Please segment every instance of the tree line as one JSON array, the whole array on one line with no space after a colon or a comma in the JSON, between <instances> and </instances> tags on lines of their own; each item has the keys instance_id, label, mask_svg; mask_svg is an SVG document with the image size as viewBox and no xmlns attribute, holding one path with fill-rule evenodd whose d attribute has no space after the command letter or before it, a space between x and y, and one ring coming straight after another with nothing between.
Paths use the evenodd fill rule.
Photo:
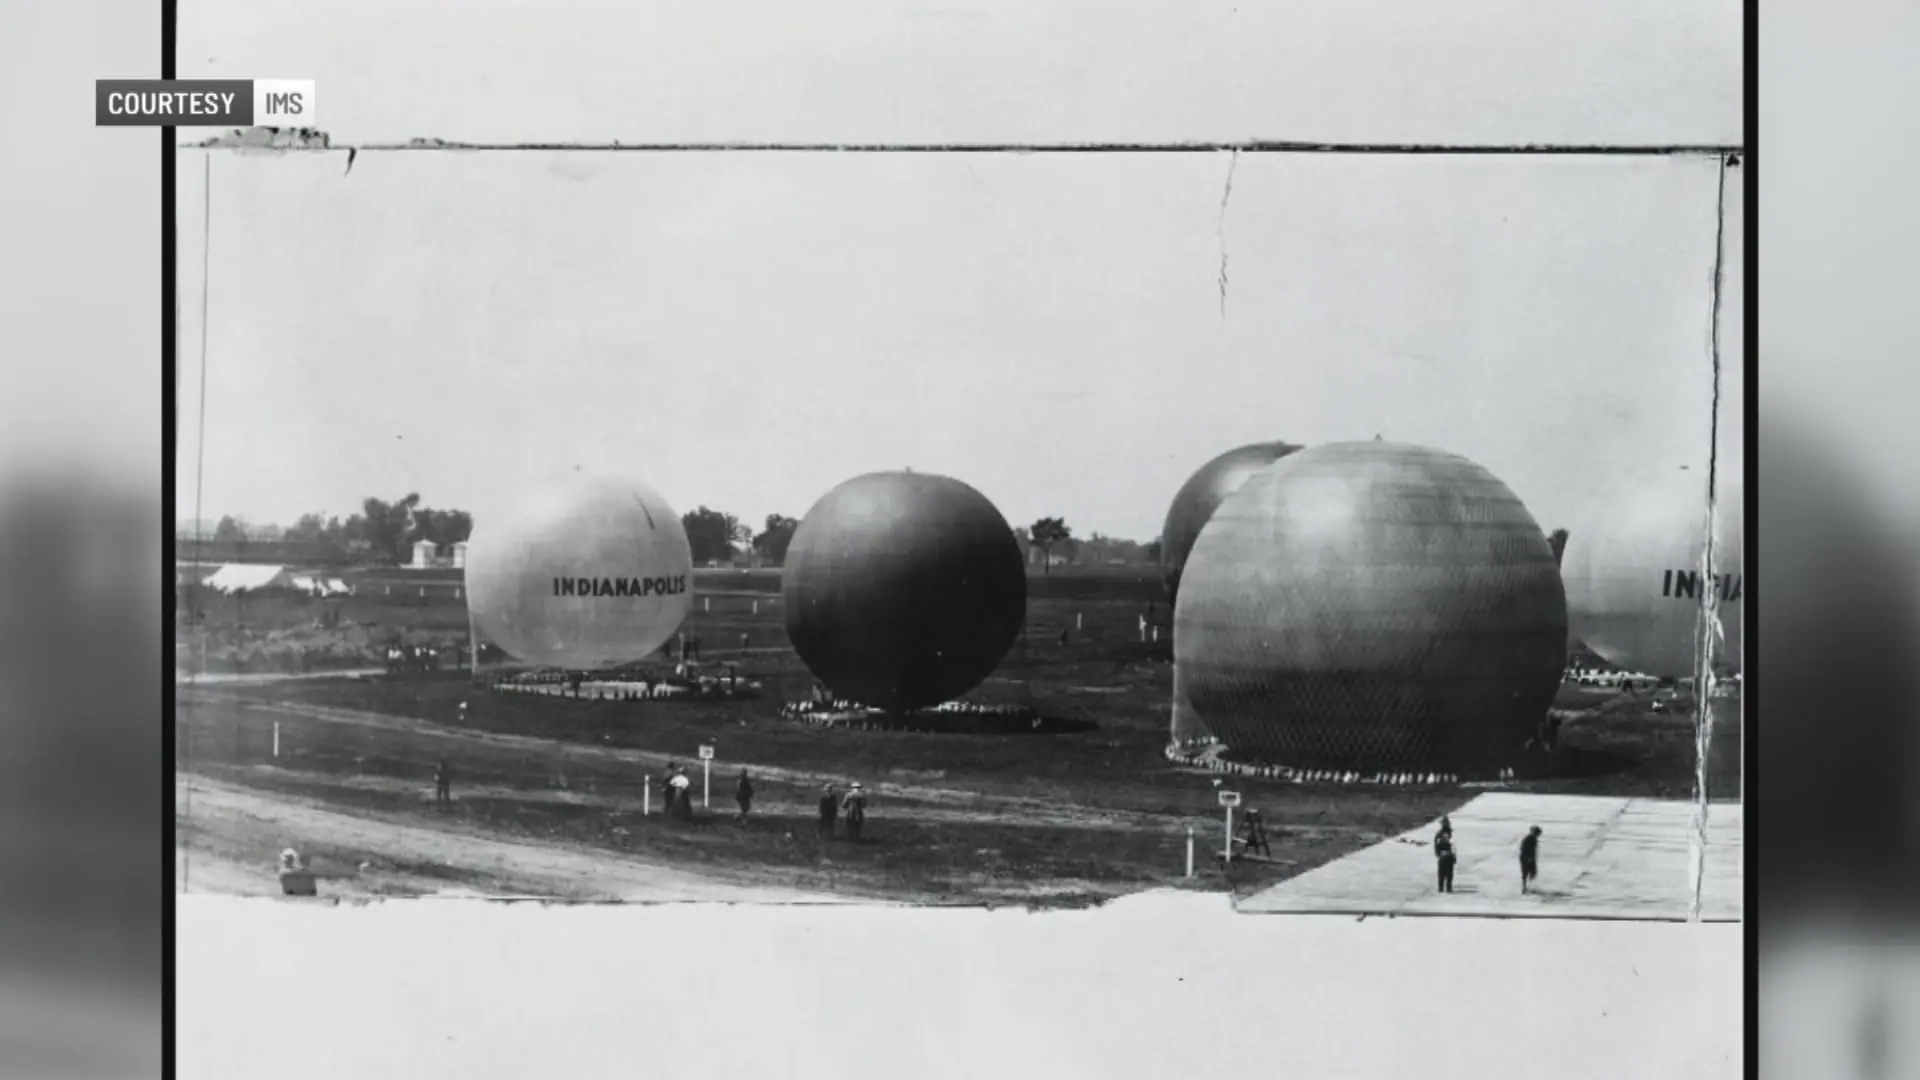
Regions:
<instances>
[{"instance_id":1,"label":"tree line","mask_svg":"<svg viewBox=\"0 0 1920 1080\"><path fill-rule=\"evenodd\" d=\"M306 513L280 535L284 541L325 544L372 561L394 563L408 561L414 544L425 539L440 547L468 540L474 523L468 511L426 507L416 492L392 503L371 496L363 501L361 511L345 518ZM750 553L763 565L782 566L799 521L783 514L768 514L758 532L733 515L701 505L681 516L695 565L726 564ZM1087 565L1158 563L1162 541L1140 542L1094 534L1077 539L1063 517L1044 517L1014 532L1025 562L1038 562L1049 573L1056 554L1065 556L1068 563ZM211 539L222 542L245 543L249 536L245 523L229 515L220 519ZM1566 529L1555 529L1547 536L1556 562L1561 558L1568 536Z\"/></svg>"},{"instance_id":2,"label":"tree line","mask_svg":"<svg viewBox=\"0 0 1920 1080\"><path fill-rule=\"evenodd\" d=\"M424 539L441 548L470 539L473 517L465 510L426 507L418 493L390 502L373 496L364 500L360 511L346 516L307 513L277 534L280 542L322 544L377 564L409 561L413 546ZM782 563L799 521L782 514L769 514L758 533L733 515L702 506L682 516L695 564L729 562L750 551L774 566ZM242 519L229 515L220 519L209 539L226 544L246 544L257 534Z\"/></svg>"}]
</instances>

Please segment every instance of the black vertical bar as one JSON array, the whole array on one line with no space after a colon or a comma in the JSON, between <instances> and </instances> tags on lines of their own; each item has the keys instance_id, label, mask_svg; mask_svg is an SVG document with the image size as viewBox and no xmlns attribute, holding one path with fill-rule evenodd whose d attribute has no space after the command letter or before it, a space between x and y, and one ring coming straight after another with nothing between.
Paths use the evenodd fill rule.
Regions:
<instances>
[{"instance_id":1,"label":"black vertical bar","mask_svg":"<svg viewBox=\"0 0 1920 1080\"><path fill-rule=\"evenodd\" d=\"M173 127L160 129L161 287L162 514L163 579L163 644L166 654L163 664L162 711L165 734L162 740L162 765L164 769L162 826L165 873L162 911L162 1052L166 1076L176 1074L176 920L177 861L175 856L174 787L177 766L176 705L173 689L173 642L177 611L175 544L176 501L175 466L178 451L177 354L178 329L176 139ZM161 0L160 78L175 79L177 68L177 0Z\"/></svg>"},{"instance_id":2,"label":"black vertical bar","mask_svg":"<svg viewBox=\"0 0 1920 1080\"><path fill-rule=\"evenodd\" d=\"M1757 463L1758 426L1757 359L1759 338L1757 290L1759 286L1757 153L1759 148L1758 99L1758 0L1747 0L1743 5L1744 54L1743 59L1743 154L1739 155L1743 185L1744 276L1742 285L1744 337L1743 376L1744 486L1743 573L1751 572L1757 534L1755 516L1760 490ZM1760 911L1756 856L1759 847L1758 812L1744 815L1742 857L1745 971L1744 1016L1744 1060L1749 1063L1759 1062L1758 949L1756 920ZM1743 600L1740 684L1742 772L1741 805L1757 807L1757 683L1755 677L1756 605Z\"/></svg>"}]
</instances>

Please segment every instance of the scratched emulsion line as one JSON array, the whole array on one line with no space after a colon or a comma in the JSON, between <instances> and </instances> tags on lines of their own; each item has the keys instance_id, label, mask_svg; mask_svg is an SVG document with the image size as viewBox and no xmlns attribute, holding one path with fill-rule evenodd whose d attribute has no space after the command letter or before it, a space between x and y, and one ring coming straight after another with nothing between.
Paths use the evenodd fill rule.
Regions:
<instances>
[{"instance_id":1,"label":"scratched emulsion line","mask_svg":"<svg viewBox=\"0 0 1920 1080\"><path fill-rule=\"evenodd\" d=\"M1221 314L1224 319L1226 313L1228 270L1228 257L1224 234L1224 227L1239 153L1237 149L1231 152L1229 167L1227 171L1220 205L1217 232L1220 254L1219 261L1218 284Z\"/></svg>"},{"instance_id":2,"label":"scratched emulsion line","mask_svg":"<svg viewBox=\"0 0 1920 1080\"><path fill-rule=\"evenodd\" d=\"M211 166L212 156L208 154L203 164L203 229L202 294L200 334L200 372L197 414L195 507L193 567L193 614L198 617L200 655L196 669L190 669L190 680L198 681L192 672L205 667L206 635L203 592L204 588L202 542L204 534L203 494L204 484L204 451L206 422L208 342L210 335ZM187 891L192 858L190 847L182 856L180 871L180 889ZM192 792L189 784L185 797L184 813L188 821L192 821ZM193 741L189 732L186 748L187 766L192 769Z\"/></svg>"},{"instance_id":3,"label":"scratched emulsion line","mask_svg":"<svg viewBox=\"0 0 1920 1080\"><path fill-rule=\"evenodd\" d=\"M336 143L327 132L311 129L246 128L212 136L200 142L181 145L188 149L227 149L282 152L586 152L901 153L955 154L968 153L1190 153L1230 151L1259 153L1422 155L1591 156L1674 156L1722 158L1741 149L1731 144L1665 144L1653 145L1524 143L1504 144L1394 143L1351 143L1293 140L1115 142L931 143L741 142L636 142L583 140L566 142L488 142L419 137L404 140Z\"/></svg>"},{"instance_id":4,"label":"scratched emulsion line","mask_svg":"<svg viewBox=\"0 0 1920 1080\"><path fill-rule=\"evenodd\" d=\"M1715 577L1715 528L1718 516L1719 423L1722 369L1719 342L1721 296L1724 274L1726 189L1729 158L1722 156L1718 173L1716 244L1711 292L1710 327L1710 360L1712 368L1712 384L1705 541L1700 572L1703 583L1700 620L1698 624L1695 685L1696 801L1690 849L1691 888L1688 921L1699 921L1702 904L1710 795L1708 784L1712 728L1713 666L1715 647L1723 631L1717 611L1721 590Z\"/></svg>"}]
</instances>

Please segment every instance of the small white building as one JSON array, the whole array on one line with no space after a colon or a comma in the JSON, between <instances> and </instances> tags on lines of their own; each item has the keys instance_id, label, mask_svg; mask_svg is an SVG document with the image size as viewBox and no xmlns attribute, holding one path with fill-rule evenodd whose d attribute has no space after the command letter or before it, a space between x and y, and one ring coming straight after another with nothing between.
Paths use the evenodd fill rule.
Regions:
<instances>
[{"instance_id":1,"label":"small white building","mask_svg":"<svg viewBox=\"0 0 1920 1080\"><path fill-rule=\"evenodd\" d=\"M452 546L452 557L451 564L453 568L465 568L468 546L468 541L457 541Z\"/></svg>"},{"instance_id":2,"label":"small white building","mask_svg":"<svg viewBox=\"0 0 1920 1080\"><path fill-rule=\"evenodd\" d=\"M435 554L437 546L431 541L423 539L414 542L412 560L409 568L420 569L433 568L436 564Z\"/></svg>"},{"instance_id":3,"label":"small white building","mask_svg":"<svg viewBox=\"0 0 1920 1080\"><path fill-rule=\"evenodd\" d=\"M229 563L222 566L204 580L204 587L223 594L259 591L265 589L289 589L293 588L291 575L286 566Z\"/></svg>"}]
</instances>

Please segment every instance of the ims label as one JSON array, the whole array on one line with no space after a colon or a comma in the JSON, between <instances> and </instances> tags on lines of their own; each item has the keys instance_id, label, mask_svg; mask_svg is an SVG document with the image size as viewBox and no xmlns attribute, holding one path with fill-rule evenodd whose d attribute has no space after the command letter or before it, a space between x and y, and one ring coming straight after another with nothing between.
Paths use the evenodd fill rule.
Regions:
<instances>
[{"instance_id":1,"label":"ims label","mask_svg":"<svg viewBox=\"0 0 1920 1080\"><path fill-rule=\"evenodd\" d=\"M253 79L253 126L292 128L312 128L318 126L316 84L314 80Z\"/></svg>"}]
</instances>

